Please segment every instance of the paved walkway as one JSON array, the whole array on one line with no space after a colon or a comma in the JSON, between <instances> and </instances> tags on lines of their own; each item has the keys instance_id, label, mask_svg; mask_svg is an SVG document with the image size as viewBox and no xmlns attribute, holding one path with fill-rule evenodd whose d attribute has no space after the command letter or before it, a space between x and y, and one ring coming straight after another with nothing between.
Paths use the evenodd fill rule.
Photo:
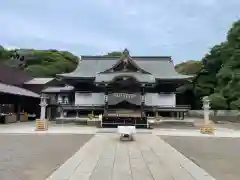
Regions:
<instances>
[{"instance_id":1,"label":"paved walkway","mask_svg":"<svg viewBox=\"0 0 240 180\"><path fill-rule=\"evenodd\" d=\"M114 128L100 128L85 126L77 126L73 124L65 125L50 125L48 131L35 131L35 123L33 122L26 122L24 123L16 123L4 125L0 125L0 133L6 134L13 134L11 133L18 134L97 134L116 133L118 129ZM200 133L200 130L188 129L174 129L170 128L162 129L164 128L148 129L137 129L137 133L153 134L158 135L179 136L205 137L233 137L239 138L240 136L240 131L232 129L217 127L216 131L213 135L203 134Z\"/></svg>"},{"instance_id":2,"label":"paved walkway","mask_svg":"<svg viewBox=\"0 0 240 180\"><path fill-rule=\"evenodd\" d=\"M198 180L215 180L203 170L158 137L152 134L137 134L135 137L135 141L119 141L119 136L116 134L97 134L81 149L50 176L47 180L124 180Z\"/></svg>"}]
</instances>

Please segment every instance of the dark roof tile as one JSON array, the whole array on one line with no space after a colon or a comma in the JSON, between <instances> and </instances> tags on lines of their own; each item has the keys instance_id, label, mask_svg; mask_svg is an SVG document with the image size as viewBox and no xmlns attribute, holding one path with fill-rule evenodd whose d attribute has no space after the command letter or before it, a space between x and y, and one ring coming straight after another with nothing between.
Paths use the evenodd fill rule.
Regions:
<instances>
[{"instance_id":1,"label":"dark roof tile","mask_svg":"<svg viewBox=\"0 0 240 180\"><path fill-rule=\"evenodd\" d=\"M11 67L3 63L0 63L0 82L5 83L3 84L16 85L20 85L24 84L24 82L28 81L34 78L27 73L22 70L14 67Z\"/></svg>"},{"instance_id":2,"label":"dark roof tile","mask_svg":"<svg viewBox=\"0 0 240 180\"><path fill-rule=\"evenodd\" d=\"M157 79L184 79L192 77L190 76L180 74L175 70L174 65L171 59L171 57L167 56L131 56L132 60L142 69L150 73ZM116 64L120 57L95 56L82 56L78 66L73 72L65 74L59 74L59 76L67 78L84 78L88 77L95 78L97 74L106 70L110 68Z\"/></svg>"}]
</instances>

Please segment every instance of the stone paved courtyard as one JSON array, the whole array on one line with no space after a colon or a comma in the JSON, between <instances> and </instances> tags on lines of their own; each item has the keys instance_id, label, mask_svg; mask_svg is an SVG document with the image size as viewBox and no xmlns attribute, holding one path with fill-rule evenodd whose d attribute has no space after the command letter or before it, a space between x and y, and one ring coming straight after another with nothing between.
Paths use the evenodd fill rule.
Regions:
<instances>
[{"instance_id":1,"label":"stone paved courtyard","mask_svg":"<svg viewBox=\"0 0 240 180\"><path fill-rule=\"evenodd\" d=\"M82 148L77 153L50 176L47 180L124 180L198 180L212 180L214 179L203 170L190 161L170 146L163 141L157 136L150 134L137 134L135 137L135 141L119 141L119 136L116 134L97 134Z\"/></svg>"},{"instance_id":2,"label":"stone paved courtyard","mask_svg":"<svg viewBox=\"0 0 240 180\"><path fill-rule=\"evenodd\" d=\"M121 142L117 133L117 129L100 129L92 127L84 127L73 125L60 126L58 125L51 126L48 131L42 132L35 132L34 123L19 123L0 126L0 180L46 180L80 180L116 180L120 179L139 180L196 180L212 180L225 179L232 180L239 179L238 168L240 159L238 154L240 139L239 131L228 129L218 128L215 135L203 135L198 130L177 128L148 130L144 129L138 129L135 137L135 141L129 142Z\"/></svg>"},{"instance_id":3,"label":"stone paved courtyard","mask_svg":"<svg viewBox=\"0 0 240 180\"><path fill-rule=\"evenodd\" d=\"M239 154L240 146L240 138L218 138L196 137L179 137L161 136L161 138L179 151L184 155L190 159L195 163L200 166L218 180L240 180L240 173L239 169L240 165L240 152Z\"/></svg>"},{"instance_id":4,"label":"stone paved courtyard","mask_svg":"<svg viewBox=\"0 0 240 180\"><path fill-rule=\"evenodd\" d=\"M90 135L43 135L36 135L32 134L28 135L22 135L0 134L0 180L45 180L51 173L69 158L87 141L93 136Z\"/></svg>"}]
</instances>

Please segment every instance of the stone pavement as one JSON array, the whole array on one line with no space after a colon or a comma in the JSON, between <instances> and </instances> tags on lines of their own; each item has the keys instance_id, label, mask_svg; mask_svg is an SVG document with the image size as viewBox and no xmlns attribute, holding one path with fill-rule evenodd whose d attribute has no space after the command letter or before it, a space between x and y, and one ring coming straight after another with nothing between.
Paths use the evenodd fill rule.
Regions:
<instances>
[{"instance_id":1,"label":"stone pavement","mask_svg":"<svg viewBox=\"0 0 240 180\"><path fill-rule=\"evenodd\" d=\"M66 161L78 151L80 147L81 147L93 137L92 135L66 134L53 134L49 135L27 134L0 134L0 180L44 180L54 171L62 164Z\"/></svg>"},{"instance_id":2,"label":"stone pavement","mask_svg":"<svg viewBox=\"0 0 240 180\"><path fill-rule=\"evenodd\" d=\"M51 124L49 125L49 129L46 131L36 131L35 122L20 122L16 123L0 125L0 135L1 133L5 133L12 134L10 133L17 134L95 134L98 130L98 128L89 126L78 126L74 124L66 124L62 125L56 124Z\"/></svg>"},{"instance_id":3,"label":"stone pavement","mask_svg":"<svg viewBox=\"0 0 240 180\"><path fill-rule=\"evenodd\" d=\"M176 136L182 136L199 137L212 137L219 138L226 137L239 138L240 136L240 131L238 130L234 130L226 128L221 128L217 127L215 133L213 134L203 134L199 131L201 130L182 129L153 129L152 132L153 134L158 135Z\"/></svg>"},{"instance_id":4,"label":"stone pavement","mask_svg":"<svg viewBox=\"0 0 240 180\"><path fill-rule=\"evenodd\" d=\"M76 126L75 124L63 125L56 124L52 125L50 125L48 130L46 131L35 131L35 123L33 122L26 122L22 123L17 123L2 125L0 125L0 134L105 134L114 133L118 132L116 128L100 128L85 126ZM226 128L217 127L216 131L213 135L203 134L200 133L200 130L188 129L176 129L170 128L162 129L164 128L148 129L137 129L137 133L153 134L158 135L179 136L205 137L234 137L239 138L240 136L240 130L237 130Z\"/></svg>"},{"instance_id":5,"label":"stone pavement","mask_svg":"<svg viewBox=\"0 0 240 180\"><path fill-rule=\"evenodd\" d=\"M189 160L188 159L158 137L152 134L137 134L135 137L135 141L120 141L118 134L97 134L89 141L73 156L55 171L47 180L124 180L198 180L215 180L209 174Z\"/></svg>"},{"instance_id":6,"label":"stone pavement","mask_svg":"<svg viewBox=\"0 0 240 180\"><path fill-rule=\"evenodd\" d=\"M161 136L162 139L180 152L185 156L192 160L197 165L204 169L216 179L219 180L239 180L240 174L239 168L240 164L239 152L240 146L240 138L219 138L191 137Z\"/></svg>"}]
</instances>

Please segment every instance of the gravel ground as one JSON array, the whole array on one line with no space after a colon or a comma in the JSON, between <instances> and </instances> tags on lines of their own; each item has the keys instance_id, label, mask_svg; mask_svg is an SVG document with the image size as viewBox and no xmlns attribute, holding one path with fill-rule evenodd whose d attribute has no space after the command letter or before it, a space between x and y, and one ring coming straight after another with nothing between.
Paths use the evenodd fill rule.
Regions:
<instances>
[{"instance_id":1,"label":"gravel ground","mask_svg":"<svg viewBox=\"0 0 240 180\"><path fill-rule=\"evenodd\" d=\"M195 137L177 137L161 136L161 138L183 154L190 159L196 164L207 171L211 175L217 179L215 180L240 180L240 173L239 169L240 165L240 138L217 138Z\"/></svg>"},{"instance_id":2,"label":"gravel ground","mask_svg":"<svg viewBox=\"0 0 240 180\"><path fill-rule=\"evenodd\" d=\"M62 164L76 152L86 142L93 136L91 135L9 135L5 134L0 136L0 180L44 180L57 168Z\"/></svg>"}]
</instances>

